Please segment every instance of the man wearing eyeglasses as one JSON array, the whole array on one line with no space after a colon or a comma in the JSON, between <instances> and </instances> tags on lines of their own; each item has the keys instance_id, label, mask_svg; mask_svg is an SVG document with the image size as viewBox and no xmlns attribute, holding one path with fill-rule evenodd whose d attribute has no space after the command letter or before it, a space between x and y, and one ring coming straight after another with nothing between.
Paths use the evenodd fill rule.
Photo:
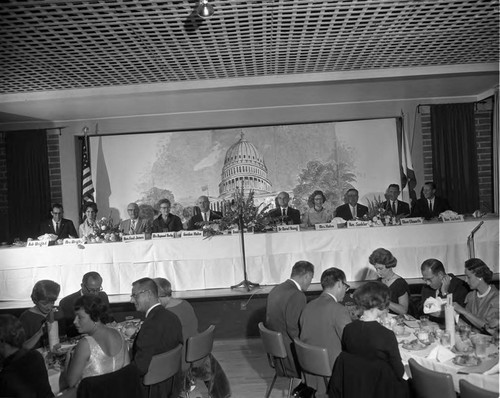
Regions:
<instances>
[{"instance_id":1,"label":"man wearing eyeglasses","mask_svg":"<svg viewBox=\"0 0 500 398\"><path fill-rule=\"evenodd\" d=\"M77 238L78 234L76 230L72 221L68 219L63 218L64 213L63 208L61 204L56 203L52 205L51 212L52 218L44 222L40 226L40 235L45 234L49 234L56 235L58 240L60 239L73 238Z\"/></svg>"},{"instance_id":2,"label":"man wearing eyeglasses","mask_svg":"<svg viewBox=\"0 0 500 398\"><path fill-rule=\"evenodd\" d=\"M59 310L62 311L63 318L61 321L59 326L61 335L65 335L69 337L73 337L79 334L73 322L75 318L74 304L79 297L89 294L98 296L102 301L102 303L109 307L109 300L107 294L103 291L102 284L103 280L99 273L92 271L87 273L83 276L80 290L61 299L59 306Z\"/></svg>"},{"instance_id":3,"label":"man wearing eyeglasses","mask_svg":"<svg viewBox=\"0 0 500 398\"><path fill-rule=\"evenodd\" d=\"M352 321L347 308L340 304L350 286L346 282L346 277L343 271L335 267L331 267L324 271L321 276L321 283L323 291L319 297L309 302L305 307L300 318L300 340L308 344L323 347L327 349L330 364L333 371L333 366L337 357L342 350L341 344L342 334L345 326ZM317 394L325 394L326 390L323 377L306 375L306 385L316 390Z\"/></svg>"},{"instance_id":4,"label":"man wearing eyeglasses","mask_svg":"<svg viewBox=\"0 0 500 398\"><path fill-rule=\"evenodd\" d=\"M132 287L131 301L135 306L137 311L145 313L145 320L141 328L134 341L132 349L132 362L135 363L141 377L142 377L148 372L149 366L154 355L160 354L176 348L179 344L183 344L182 327L179 319L174 313L167 310L160 304L158 296L158 289L154 280L150 278L143 278L133 282ZM168 397L178 398L180 391L180 372L174 377L148 387L144 386L144 396L148 396L153 398Z\"/></svg>"}]
</instances>

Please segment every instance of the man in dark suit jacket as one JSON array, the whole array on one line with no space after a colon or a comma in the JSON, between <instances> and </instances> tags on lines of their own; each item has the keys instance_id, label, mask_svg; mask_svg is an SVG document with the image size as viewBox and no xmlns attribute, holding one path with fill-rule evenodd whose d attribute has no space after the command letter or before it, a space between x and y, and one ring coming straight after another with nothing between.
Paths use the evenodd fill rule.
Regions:
<instances>
[{"instance_id":1,"label":"man in dark suit jacket","mask_svg":"<svg viewBox=\"0 0 500 398\"><path fill-rule=\"evenodd\" d=\"M368 213L368 207L365 206L358 203L359 195L358 191L354 188L350 188L346 193L347 204L346 203L336 208L335 217L340 217L347 221L350 220L364 218L362 217Z\"/></svg>"},{"instance_id":2,"label":"man in dark suit jacket","mask_svg":"<svg viewBox=\"0 0 500 398\"><path fill-rule=\"evenodd\" d=\"M413 209L412 213L412 217L423 217L428 220L433 218L437 218L439 214L447 210L452 210L447 200L443 198L435 196L436 191L436 187L435 183L431 182L426 182L423 187L422 192L423 194L423 198L418 199Z\"/></svg>"},{"instance_id":3,"label":"man in dark suit jacket","mask_svg":"<svg viewBox=\"0 0 500 398\"><path fill-rule=\"evenodd\" d=\"M398 196L400 195L400 189L398 184L390 184L387 190L386 194L387 200L382 203L383 208L387 211L391 212L393 216L397 216L402 215L410 216L410 207L408 203L398 200Z\"/></svg>"},{"instance_id":4,"label":"man in dark suit jacket","mask_svg":"<svg viewBox=\"0 0 500 398\"><path fill-rule=\"evenodd\" d=\"M139 218L139 214L140 210L138 205L135 203L130 203L127 207L127 211L130 218L120 222L119 226L119 230L123 232L126 235L130 235L146 233L151 233L152 226L151 228L150 220L146 219Z\"/></svg>"},{"instance_id":5,"label":"man in dark suit jacket","mask_svg":"<svg viewBox=\"0 0 500 398\"><path fill-rule=\"evenodd\" d=\"M200 196L197 201L197 206L195 206L195 213L189 220L187 229L190 230L201 229L201 227L196 223L213 221L222 218L222 214L220 212L214 211L210 209L210 202L207 196Z\"/></svg>"},{"instance_id":6,"label":"man in dark suit jacket","mask_svg":"<svg viewBox=\"0 0 500 398\"><path fill-rule=\"evenodd\" d=\"M182 231L183 227L181 219L177 216L170 213L171 206L171 202L167 199L163 199L159 201L158 206L160 210L160 214L153 222L152 231L153 233L166 232L175 232Z\"/></svg>"},{"instance_id":7,"label":"man in dark suit jacket","mask_svg":"<svg viewBox=\"0 0 500 398\"><path fill-rule=\"evenodd\" d=\"M321 276L321 283L323 291L321 295L307 304L302 312L300 319L300 340L305 343L326 348L327 349L329 361L332 369L336 359L342 350L341 340L344 327L351 322L351 318L346 307L340 303L344 298L345 294L349 287L346 283L346 278L344 272L338 268L332 267L324 271ZM315 389L318 395L326 393L325 383L323 377L310 375L306 375L307 385Z\"/></svg>"},{"instance_id":8,"label":"man in dark suit jacket","mask_svg":"<svg viewBox=\"0 0 500 398\"><path fill-rule=\"evenodd\" d=\"M299 319L303 309L306 305L306 298L304 293L308 288L314 275L314 266L310 262L304 261L299 261L293 266L290 278L281 284L274 287L269 294L267 299L266 316L266 327L274 331L281 332L287 353L287 357L284 362L288 374L296 378L300 378L300 372L293 345L293 339L299 337Z\"/></svg>"},{"instance_id":9,"label":"man in dark suit jacket","mask_svg":"<svg viewBox=\"0 0 500 398\"><path fill-rule=\"evenodd\" d=\"M132 283L132 289L131 300L134 304L137 311L145 313L145 320L139 332L134 341L132 349L132 361L136 366L141 377L147 373L153 356L159 354L175 349L179 344L183 344L182 327L179 318L172 312L167 310L159 303L157 286L153 279L147 278L143 278ZM167 398L171 397L176 398L179 396L181 384L179 374L169 379L149 387L144 386L144 396L148 396L148 389L150 389L150 397L157 398L163 397Z\"/></svg>"},{"instance_id":10,"label":"man in dark suit jacket","mask_svg":"<svg viewBox=\"0 0 500 398\"><path fill-rule=\"evenodd\" d=\"M102 278L99 273L92 271L87 273L83 276L80 290L61 299L59 305L59 309L62 313L62 319L60 320L59 329L60 334L69 337L73 337L79 335L79 333L73 323L75 318L74 305L77 299L84 295L90 294L98 296L102 301L102 303L109 307L109 300L107 295L102 288Z\"/></svg>"},{"instance_id":11,"label":"man in dark suit jacket","mask_svg":"<svg viewBox=\"0 0 500 398\"><path fill-rule=\"evenodd\" d=\"M290 198L288 192L280 192L277 197L277 208L270 211L269 214L270 217L276 219L281 219L282 217L284 223L290 225L296 225L301 223L300 211L292 208L288 206Z\"/></svg>"},{"instance_id":12,"label":"man in dark suit jacket","mask_svg":"<svg viewBox=\"0 0 500 398\"><path fill-rule=\"evenodd\" d=\"M51 214L53 217L40 225L40 235L47 234L45 233L56 235L58 239L64 239L72 237L74 238L78 238L78 233L77 233L73 223L71 220L63 218L63 208L61 204L56 203L52 205Z\"/></svg>"}]
</instances>

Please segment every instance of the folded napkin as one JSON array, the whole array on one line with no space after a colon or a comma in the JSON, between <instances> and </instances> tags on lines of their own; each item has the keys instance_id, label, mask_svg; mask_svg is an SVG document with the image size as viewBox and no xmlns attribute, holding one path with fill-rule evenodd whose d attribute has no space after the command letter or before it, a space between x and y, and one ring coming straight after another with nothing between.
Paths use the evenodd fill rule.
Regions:
<instances>
[{"instance_id":1,"label":"folded napkin","mask_svg":"<svg viewBox=\"0 0 500 398\"><path fill-rule=\"evenodd\" d=\"M447 210L445 211L441 213L440 213L439 217L446 216L444 217L449 217L456 216L459 214L451 210Z\"/></svg>"},{"instance_id":2,"label":"folded napkin","mask_svg":"<svg viewBox=\"0 0 500 398\"><path fill-rule=\"evenodd\" d=\"M345 221L344 219L340 217L336 217L332 219L331 223L334 224L341 224L346 223L346 219Z\"/></svg>"},{"instance_id":3,"label":"folded napkin","mask_svg":"<svg viewBox=\"0 0 500 398\"><path fill-rule=\"evenodd\" d=\"M442 311L443 307L444 303L445 305L447 300L440 297L430 297L425 300L423 307L423 312L426 314Z\"/></svg>"},{"instance_id":4,"label":"folded napkin","mask_svg":"<svg viewBox=\"0 0 500 398\"><path fill-rule=\"evenodd\" d=\"M36 239L43 241L46 240L53 241L57 240L57 235L47 233L45 234L40 236Z\"/></svg>"},{"instance_id":5,"label":"folded napkin","mask_svg":"<svg viewBox=\"0 0 500 398\"><path fill-rule=\"evenodd\" d=\"M450 360L455 357L455 355L452 351L447 348L440 345L435 346L430 352L427 357L429 359L434 359L442 363Z\"/></svg>"}]
</instances>

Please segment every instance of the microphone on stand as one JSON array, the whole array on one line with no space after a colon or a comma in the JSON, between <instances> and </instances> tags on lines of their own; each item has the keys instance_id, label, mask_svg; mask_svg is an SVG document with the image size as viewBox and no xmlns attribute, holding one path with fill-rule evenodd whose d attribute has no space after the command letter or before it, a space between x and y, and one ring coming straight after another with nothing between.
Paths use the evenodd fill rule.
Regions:
<instances>
[{"instance_id":1,"label":"microphone on stand","mask_svg":"<svg viewBox=\"0 0 500 398\"><path fill-rule=\"evenodd\" d=\"M475 234L480 228L484 223L484 221L481 221L471 232L467 239L467 243L469 254L469 259L471 258L475 258L475 251L474 236Z\"/></svg>"}]
</instances>

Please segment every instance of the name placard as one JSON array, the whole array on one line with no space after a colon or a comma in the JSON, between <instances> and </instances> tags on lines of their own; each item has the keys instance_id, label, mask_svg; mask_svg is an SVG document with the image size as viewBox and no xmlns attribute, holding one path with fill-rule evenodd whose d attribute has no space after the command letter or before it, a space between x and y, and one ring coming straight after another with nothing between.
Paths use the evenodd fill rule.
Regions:
<instances>
[{"instance_id":1,"label":"name placard","mask_svg":"<svg viewBox=\"0 0 500 398\"><path fill-rule=\"evenodd\" d=\"M235 235L240 234L240 230L236 228L234 229L230 230L231 234ZM244 228L243 233L246 234L253 234L253 229L252 231L248 231L248 229Z\"/></svg>"},{"instance_id":2,"label":"name placard","mask_svg":"<svg viewBox=\"0 0 500 398\"><path fill-rule=\"evenodd\" d=\"M463 222L464 220L464 219L463 215L459 214L461 215L443 216L441 216L442 221L446 223L447 222Z\"/></svg>"},{"instance_id":3,"label":"name placard","mask_svg":"<svg viewBox=\"0 0 500 398\"><path fill-rule=\"evenodd\" d=\"M204 236L202 231L194 230L192 231L182 231L181 235L184 239L184 237L189 238L199 238Z\"/></svg>"},{"instance_id":4,"label":"name placard","mask_svg":"<svg viewBox=\"0 0 500 398\"><path fill-rule=\"evenodd\" d=\"M26 242L28 243L26 247L48 247L49 245L49 240L34 240Z\"/></svg>"},{"instance_id":5,"label":"name placard","mask_svg":"<svg viewBox=\"0 0 500 398\"><path fill-rule=\"evenodd\" d=\"M299 232L300 230L300 225L278 225L277 228L277 232Z\"/></svg>"},{"instance_id":6,"label":"name placard","mask_svg":"<svg viewBox=\"0 0 500 398\"><path fill-rule=\"evenodd\" d=\"M338 229L338 225L335 223L323 223L319 224L315 224L315 230L325 230L334 229Z\"/></svg>"},{"instance_id":7,"label":"name placard","mask_svg":"<svg viewBox=\"0 0 500 398\"><path fill-rule=\"evenodd\" d=\"M69 245L82 244L84 243L84 239L82 238L67 238L63 240L63 245Z\"/></svg>"},{"instance_id":8,"label":"name placard","mask_svg":"<svg viewBox=\"0 0 500 398\"><path fill-rule=\"evenodd\" d=\"M410 225L423 224L423 218L419 217L414 217L410 218L402 218L400 219L401 225Z\"/></svg>"},{"instance_id":9,"label":"name placard","mask_svg":"<svg viewBox=\"0 0 500 398\"><path fill-rule=\"evenodd\" d=\"M159 233L152 233L152 239L158 239L171 238L175 238L175 232L161 232Z\"/></svg>"},{"instance_id":10,"label":"name placard","mask_svg":"<svg viewBox=\"0 0 500 398\"><path fill-rule=\"evenodd\" d=\"M347 223L347 227L350 228L359 228L370 227L370 221L358 220L349 220Z\"/></svg>"},{"instance_id":11,"label":"name placard","mask_svg":"<svg viewBox=\"0 0 500 398\"><path fill-rule=\"evenodd\" d=\"M123 235L122 240L124 242L130 241L145 240L145 235L144 233L142 234L137 234L127 235Z\"/></svg>"}]
</instances>

